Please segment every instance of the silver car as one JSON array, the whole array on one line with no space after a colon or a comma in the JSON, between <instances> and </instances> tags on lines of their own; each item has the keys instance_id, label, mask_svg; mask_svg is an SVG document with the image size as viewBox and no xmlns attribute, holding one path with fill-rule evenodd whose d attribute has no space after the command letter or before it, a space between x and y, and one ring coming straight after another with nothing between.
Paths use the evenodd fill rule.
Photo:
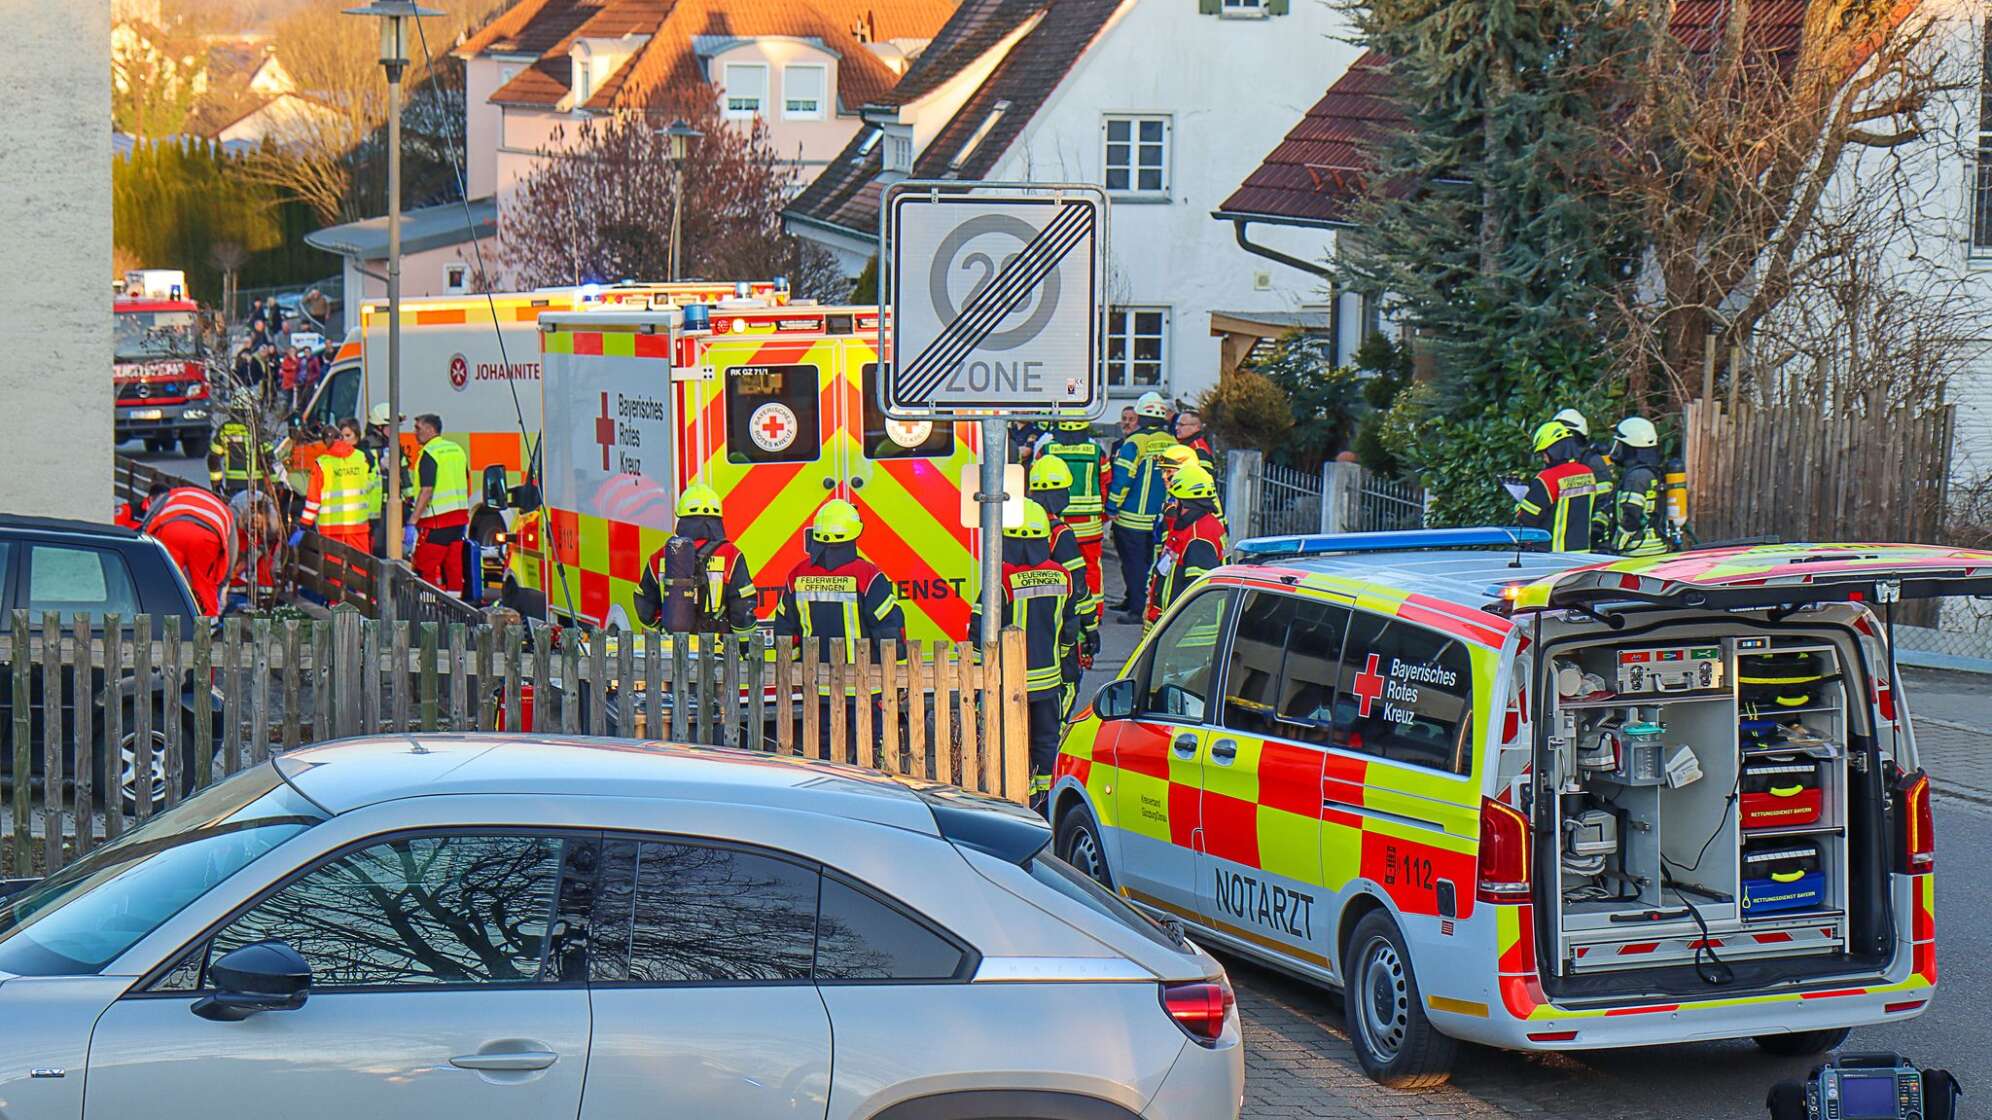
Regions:
<instances>
[{"instance_id":1,"label":"silver car","mask_svg":"<svg viewBox=\"0 0 1992 1120\"><path fill-rule=\"evenodd\" d=\"M295 752L211 788L0 906L0 1110L11 1120L160 1120L268 1113L299 1120L449 1116L488 1120L660 1116L738 1120L985 1120L1023 1116L1085 1120L1236 1118L1244 1065L1233 994L1218 963L1050 856L1043 822L1015 807L944 788L913 788L864 771L767 755L600 740L423 735L357 740Z\"/></svg>"}]
</instances>

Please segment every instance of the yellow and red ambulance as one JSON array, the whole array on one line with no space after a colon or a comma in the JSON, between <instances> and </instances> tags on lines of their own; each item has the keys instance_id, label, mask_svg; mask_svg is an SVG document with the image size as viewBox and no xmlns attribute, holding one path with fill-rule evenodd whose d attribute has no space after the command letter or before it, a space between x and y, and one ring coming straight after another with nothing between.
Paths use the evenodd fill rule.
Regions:
<instances>
[{"instance_id":1,"label":"yellow and red ambulance","mask_svg":"<svg viewBox=\"0 0 1992 1120\"><path fill-rule=\"evenodd\" d=\"M976 534L959 523L961 483L978 459L976 425L888 420L877 406L877 307L768 306L754 299L729 299L706 306L639 311L606 310L549 314L541 322L545 433L538 499L545 505L541 523L520 522L508 596L523 611L630 630L642 567L669 536L677 494L699 481L721 494L727 529L762 589L762 617L769 615L786 576L803 558L804 532L823 503L838 497L856 504L865 522L858 549L894 579L912 640L965 639L975 580Z\"/></svg>"},{"instance_id":2,"label":"yellow and red ambulance","mask_svg":"<svg viewBox=\"0 0 1992 1120\"><path fill-rule=\"evenodd\" d=\"M1774 1054L1814 1053L1839 1045L1850 1028L1912 1019L1927 1007L1936 985L1931 797L1894 670L1888 618L1899 600L1992 592L1992 553L1913 545L1766 545L1630 559L1520 551L1536 530L1466 529L1252 540L1186 594L1066 731L1051 797L1057 852L1130 900L1226 948L1344 991L1349 1034L1365 1071L1390 1086L1428 1085L1445 1079L1457 1039L1526 1050L1587 1049L1749 1037Z\"/></svg>"}]
</instances>

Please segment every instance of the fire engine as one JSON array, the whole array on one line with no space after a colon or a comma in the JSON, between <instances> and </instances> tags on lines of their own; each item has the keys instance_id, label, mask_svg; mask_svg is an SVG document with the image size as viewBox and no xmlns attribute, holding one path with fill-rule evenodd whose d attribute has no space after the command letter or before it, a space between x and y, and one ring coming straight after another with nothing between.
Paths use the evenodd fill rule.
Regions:
<instances>
[{"instance_id":1,"label":"fire engine","mask_svg":"<svg viewBox=\"0 0 1992 1120\"><path fill-rule=\"evenodd\" d=\"M543 476L524 492L527 504L544 502L543 518L521 521L508 588L515 606L590 625L633 629L634 597L644 563L669 537L677 494L699 481L722 494L728 536L740 547L762 591L761 616L768 617L787 573L804 557L804 531L823 502L839 497L856 504L865 521L859 551L894 578L912 640L963 639L967 632L975 578L976 534L959 523L963 472L972 477L980 441L974 424L890 421L877 407L877 307L769 306L749 299L642 312L598 310L541 317L545 433Z\"/></svg>"},{"instance_id":2,"label":"fire engine","mask_svg":"<svg viewBox=\"0 0 1992 1120\"><path fill-rule=\"evenodd\" d=\"M167 298L155 298L148 288L145 295L121 295L114 299L114 351L115 437L118 442L142 438L150 451L165 451L177 442L184 456L205 456L211 437L209 386L198 333L199 305L179 294L177 285Z\"/></svg>"}]
</instances>

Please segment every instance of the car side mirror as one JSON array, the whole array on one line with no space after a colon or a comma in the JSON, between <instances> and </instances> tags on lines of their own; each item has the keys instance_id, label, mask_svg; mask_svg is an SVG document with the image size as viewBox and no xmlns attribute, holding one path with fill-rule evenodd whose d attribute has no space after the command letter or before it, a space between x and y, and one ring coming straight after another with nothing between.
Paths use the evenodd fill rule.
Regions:
<instances>
[{"instance_id":1,"label":"car side mirror","mask_svg":"<svg viewBox=\"0 0 1992 1120\"><path fill-rule=\"evenodd\" d=\"M540 509L542 503L539 488L531 482L526 482L511 489L508 497L510 507L521 513L531 513Z\"/></svg>"},{"instance_id":2,"label":"car side mirror","mask_svg":"<svg viewBox=\"0 0 1992 1120\"><path fill-rule=\"evenodd\" d=\"M505 468L499 464L492 464L485 468L482 475L482 499L485 505L495 508L505 508L508 503L508 481Z\"/></svg>"},{"instance_id":3,"label":"car side mirror","mask_svg":"<svg viewBox=\"0 0 1992 1120\"><path fill-rule=\"evenodd\" d=\"M1117 720L1131 717L1134 708L1135 684L1131 678L1121 678L1109 682L1096 693L1092 706L1094 714L1102 720Z\"/></svg>"},{"instance_id":4,"label":"car side mirror","mask_svg":"<svg viewBox=\"0 0 1992 1120\"><path fill-rule=\"evenodd\" d=\"M195 1015L215 1021L236 1022L262 1011L296 1010L304 1006L312 979L309 964L285 942L273 939L247 944L228 953L208 965L208 976L215 990L196 1001L190 1008Z\"/></svg>"}]
</instances>

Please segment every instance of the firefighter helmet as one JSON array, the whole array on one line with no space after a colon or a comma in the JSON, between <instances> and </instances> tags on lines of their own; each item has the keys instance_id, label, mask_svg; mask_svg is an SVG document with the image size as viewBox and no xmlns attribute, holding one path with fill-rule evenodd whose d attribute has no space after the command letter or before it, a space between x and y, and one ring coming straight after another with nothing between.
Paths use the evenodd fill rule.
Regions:
<instances>
[{"instance_id":1,"label":"firefighter helmet","mask_svg":"<svg viewBox=\"0 0 1992 1120\"><path fill-rule=\"evenodd\" d=\"M1015 539L1050 539L1050 523L1049 516L1043 506L1033 500L1025 499L1023 517L1018 525L1004 525L1003 536Z\"/></svg>"},{"instance_id":2,"label":"firefighter helmet","mask_svg":"<svg viewBox=\"0 0 1992 1120\"><path fill-rule=\"evenodd\" d=\"M1532 444L1534 452L1545 452L1557 444L1572 437L1572 432L1565 424L1557 420L1550 420L1539 426L1534 433Z\"/></svg>"},{"instance_id":3,"label":"firefighter helmet","mask_svg":"<svg viewBox=\"0 0 1992 1120\"><path fill-rule=\"evenodd\" d=\"M373 426L386 426L390 423L391 412L387 402L377 402L372 407L369 414L369 424Z\"/></svg>"},{"instance_id":4,"label":"firefighter helmet","mask_svg":"<svg viewBox=\"0 0 1992 1120\"><path fill-rule=\"evenodd\" d=\"M1068 432L1090 432L1091 425L1089 421L1082 419L1060 420L1057 425L1058 430Z\"/></svg>"},{"instance_id":5,"label":"firefighter helmet","mask_svg":"<svg viewBox=\"0 0 1992 1120\"><path fill-rule=\"evenodd\" d=\"M862 521L858 511L850 502L840 499L832 499L819 509L811 529L811 537L819 543L843 543L856 540L863 530Z\"/></svg>"},{"instance_id":6,"label":"firefighter helmet","mask_svg":"<svg viewBox=\"0 0 1992 1120\"><path fill-rule=\"evenodd\" d=\"M675 511L678 518L701 517L722 517L723 511L720 496L713 488L702 483L696 483L686 488L679 498Z\"/></svg>"},{"instance_id":7,"label":"firefighter helmet","mask_svg":"<svg viewBox=\"0 0 1992 1120\"><path fill-rule=\"evenodd\" d=\"M1211 499L1216 497L1215 481L1210 472L1199 464L1192 463L1177 470L1168 487L1168 494L1179 500Z\"/></svg>"},{"instance_id":8,"label":"firefighter helmet","mask_svg":"<svg viewBox=\"0 0 1992 1120\"><path fill-rule=\"evenodd\" d=\"M1574 408L1565 408L1555 414L1553 419L1560 422L1577 435L1588 438L1589 434L1588 421L1580 411Z\"/></svg>"},{"instance_id":9,"label":"firefighter helmet","mask_svg":"<svg viewBox=\"0 0 1992 1120\"><path fill-rule=\"evenodd\" d=\"M1134 405L1137 416L1166 420L1169 416L1169 408L1163 397L1158 393L1151 391L1142 394Z\"/></svg>"},{"instance_id":10,"label":"firefighter helmet","mask_svg":"<svg viewBox=\"0 0 1992 1120\"><path fill-rule=\"evenodd\" d=\"M1159 452L1160 466L1166 470L1175 470L1198 462L1195 451L1190 447L1180 444L1173 444Z\"/></svg>"},{"instance_id":11,"label":"firefighter helmet","mask_svg":"<svg viewBox=\"0 0 1992 1120\"><path fill-rule=\"evenodd\" d=\"M1617 439L1628 447L1637 448L1651 448L1658 445L1657 431L1652 422L1642 417L1633 416L1623 419L1617 426L1615 432Z\"/></svg>"},{"instance_id":12,"label":"firefighter helmet","mask_svg":"<svg viewBox=\"0 0 1992 1120\"><path fill-rule=\"evenodd\" d=\"M1053 491L1070 489L1074 481L1070 470L1063 460L1054 455L1046 455L1036 459L1030 467L1028 485L1030 491Z\"/></svg>"}]
</instances>

